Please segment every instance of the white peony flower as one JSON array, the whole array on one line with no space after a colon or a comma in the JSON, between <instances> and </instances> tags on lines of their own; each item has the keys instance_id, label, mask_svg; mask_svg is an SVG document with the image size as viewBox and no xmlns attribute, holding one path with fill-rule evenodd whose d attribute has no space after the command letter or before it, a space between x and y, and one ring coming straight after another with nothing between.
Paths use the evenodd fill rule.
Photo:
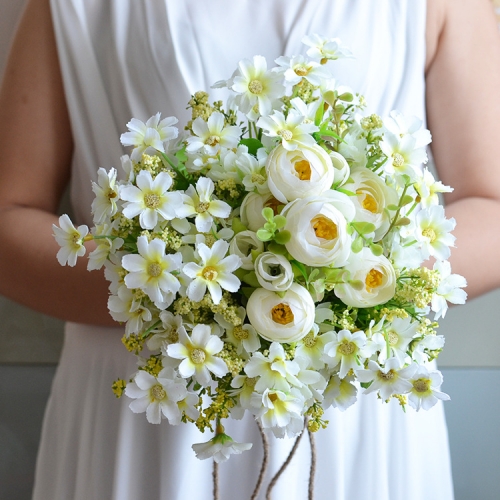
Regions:
<instances>
[{"instance_id":1,"label":"white peony flower","mask_svg":"<svg viewBox=\"0 0 500 500\"><path fill-rule=\"evenodd\" d=\"M181 413L176 403L184 398L187 394L186 385L184 381L175 376L173 369L169 368L164 368L156 377L143 370L138 371L133 382L126 385L125 394L129 397L135 399L129 406L134 413L141 413L146 412L146 416L149 423L156 424L160 424L162 415L167 418L168 422L172 425L178 425L181 421Z\"/></svg>"},{"instance_id":2,"label":"white peony flower","mask_svg":"<svg viewBox=\"0 0 500 500\"><path fill-rule=\"evenodd\" d=\"M154 229L158 222L158 214L164 220L173 220L176 216L176 209L182 202L181 194L176 191L169 191L172 184L172 178L167 172L161 172L153 179L150 172L142 170L137 176L136 181L137 186L129 185L123 185L120 190L120 198L126 202L122 212L125 217L132 219L139 214L139 222L142 228L147 229Z\"/></svg>"},{"instance_id":3,"label":"white peony flower","mask_svg":"<svg viewBox=\"0 0 500 500\"><path fill-rule=\"evenodd\" d=\"M390 261L382 255L376 256L372 253L370 249L365 247L358 253L351 253L347 264L345 264L344 269L350 272L350 282L361 282L362 287L354 286L349 282L336 285L334 291L336 296L348 306L363 308L370 307L385 303L394 296L396 287L396 276L395 271Z\"/></svg>"},{"instance_id":4,"label":"white peony flower","mask_svg":"<svg viewBox=\"0 0 500 500\"><path fill-rule=\"evenodd\" d=\"M332 164L332 158L324 149L314 143L312 146L301 145L300 148L290 151L281 146L277 146L267 157L266 168L269 189L276 199L285 204L298 198L320 195L331 188L335 175L335 170ZM347 165L344 159L338 155L343 161Z\"/></svg>"},{"instance_id":5,"label":"white peony flower","mask_svg":"<svg viewBox=\"0 0 500 500\"><path fill-rule=\"evenodd\" d=\"M174 117L168 117L160 121L161 113L157 114L148 119L145 123L133 117L127 125L129 131L121 135L120 140L124 146L135 146L131 155L131 159L136 162L140 161L143 153L147 152L151 149L165 153L164 142L176 138L178 134L178 129L172 126L179 121Z\"/></svg>"},{"instance_id":6,"label":"white peony flower","mask_svg":"<svg viewBox=\"0 0 500 500\"><path fill-rule=\"evenodd\" d=\"M375 230L374 241L378 241L386 234L391 222L391 213L387 210L387 206L398 204L399 198L395 189L387 185L382 178L367 168L352 168L350 176L353 182L348 185L350 190L357 194L352 200L356 208L356 222L367 222L375 225Z\"/></svg>"},{"instance_id":7,"label":"white peony flower","mask_svg":"<svg viewBox=\"0 0 500 500\"><path fill-rule=\"evenodd\" d=\"M77 258L85 255L86 249L83 244L88 233L88 227L85 225L81 225L76 229L67 214L64 214L59 217L59 227L54 224L52 225L53 231L53 235L57 242L61 247L57 254L58 263L63 266L67 264L72 267L76 265Z\"/></svg>"},{"instance_id":8,"label":"white peony flower","mask_svg":"<svg viewBox=\"0 0 500 500\"><path fill-rule=\"evenodd\" d=\"M241 282L232 272L240 267L241 260L238 256L234 255L225 256L230 245L224 240L219 240L210 248L202 243L196 245L196 249L200 259L200 263L189 262L184 266L183 271L187 276L193 279L187 289L187 294L190 299L196 301L200 301L208 288L214 304L219 304L222 297L222 288L231 292L238 292Z\"/></svg>"},{"instance_id":9,"label":"white peony flower","mask_svg":"<svg viewBox=\"0 0 500 500\"><path fill-rule=\"evenodd\" d=\"M236 126L225 126L225 119L223 114L216 111L211 114L207 122L198 116L192 123L193 136L186 138L187 143L186 152L193 153L203 149L205 153L212 155L217 154L221 147L229 149L236 148L238 144L241 133L241 129Z\"/></svg>"},{"instance_id":10,"label":"white peony flower","mask_svg":"<svg viewBox=\"0 0 500 500\"><path fill-rule=\"evenodd\" d=\"M309 333L313 326L314 322L315 306L310 294L303 286L294 283L285 292L281 294L262 288L256 289L249 298L247 306L247 314L251 324L262 337L272 342L296 342Z\"/></svg>"},{"instance_id":11,"label":"white peony flower","mask_svg":"<svg viewBox=\"0 0 500 500\"><path fill-rule=\"evenodd\" d=\"M210 372L217 377L223 377L228 371L226 363L220 358L215 355L221 351L224 345L220 338L211 334L211 329L209 325L201 324L197 324L192 331L191 337L188 336L183 329L179 329L179 342L167 346L166 351L168 355L173 358L182 360L178 368L181 377L186 378L193 377L201 386L205 387L210 384L211 379Z\"/></svg>"},{"instance_id":12,"label":"white peony flower","mask_svg":"<svg viewBox=\"0 0 500 500\"><path fill-rule=\"evenodd\" d=\"M273 209L274 215L278 215L278 209L279 205L283 205L270 193L263 195L256 193L248 193L243 200L240 209L241 222L250 230L255 232L259 229L263 227L266 221L262 214L262 209L268 207Z\"/></svg>"},{"instance_id":13,"label":"white peony flower","mask_svg":"<svg viewBox=\"0 0 500 500\"><path fill-rule=\"evenodd\" d=\"M242 231L234 235L234 236L230 243L229 250L229 254L236 255L241 259L241 268L247 270L254 270L253 257L256 253L262 253L264 250L264 245L262 241L258 239L256 233L252 231Z\"/></svg>"},{"instance_id":14,"label":"white peony flower","mask_svg":"<svg viewBox=\"0 0 500 500\"><path fill-rule=\"evenodd\" d=\"M143 290L159 309L164 309L171 304L180 287L179 281L172 273L180 270L182 262L182 257L180 253L172 254L165 254L166 242L155 238L149 243L146 236L140 236L137 240L137 246L139 254L131 254L125 255L122 259L122 267L130 272L125 277L125 283L128 288L133 289L139 289Z\"/></svg>"},{"instance_id":15,"label":"white peony flower","mask_svg":"<svg viewBox=\"0 0 500 500\"><path fill-rule=\"evenodd\" d=\"M268 290L278 292L284 292L292 285L294 276L291 264L284 256L275 254L271 252L264 252L257 256L254 265L256 276L259 283L262 287Z\"/></svg>"},{"instance_id":16,"label":"white peony flower","mask_svg":"<svg viewBox=\"0 0 500 500\"><path fill-rule=\"evenodd\" d=\"M205 233L209 232L212 226L214 217L227 218L230 214L231 208L226 202L219 200L215 200L211 198L214 190L214 184L211 179L204 177L200 177L196 184L196 190L191 184L182 197L184 203L177 210L177 216L181 218L184 217L195 217L195 224L198 231Z\"/></svg>"},{"instance_id":17,"label":"white peony flower","mask_svg":"<svg viewBox=\"0 0 500 500\"><path fill-rule=\"evenodd\" d=\"M351 251L351 238L347 231L347 222L353 219L355 211L354 205L347 195L334 191L326 191L323 195L300 199L287 205L282 213L286 218L285 229L291 233L291 239L285 246L293 258L306 265L317 267L329 266L340 267L345 264Z\"/></svg>"}]
</instances>

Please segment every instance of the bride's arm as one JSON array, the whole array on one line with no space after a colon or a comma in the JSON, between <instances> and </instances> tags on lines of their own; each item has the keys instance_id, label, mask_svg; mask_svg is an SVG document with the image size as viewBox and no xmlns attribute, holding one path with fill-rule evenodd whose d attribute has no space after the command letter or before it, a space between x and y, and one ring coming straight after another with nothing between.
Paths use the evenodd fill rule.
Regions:
<instances>
[{"instance_id":1,"label":"bride's arm","mask_svg":"<svg viewBox=\"0 0 500 500\"><path fill-rule=\"evenodd\" d=\"M446 196L446 214L457 219L457 226L453 234L457 237L456 248L452 252L452 271L464 275L468 281L467 294L474 296L500 286L500 261L498 257L500 246L500 39L490 0L433 0L428 2L428 21L427 44L428 48L427 97L428 124L433 136L432 150L438 172L443 182L454 187L454 191Z\"/></svg>"},{"instance_id":2,"label":"bride's arm","mask_svg":"<svg viewBox=\"0 0 500 500\"><path fill-rule=\"evenodd\" d=\"M109 325L114 324L107 311L107 285L101 272L86 272L86 259L81 259L75 268L61 267L55 257L59 247L52 236L52 224L57 222L56 212L61 195L69 179L69 169L73 146L71 130L62 85L48 0L30 0L19 27L11 52L0 94L0 293L34 309L66 320Z\"/></svg>"}]
</instances>

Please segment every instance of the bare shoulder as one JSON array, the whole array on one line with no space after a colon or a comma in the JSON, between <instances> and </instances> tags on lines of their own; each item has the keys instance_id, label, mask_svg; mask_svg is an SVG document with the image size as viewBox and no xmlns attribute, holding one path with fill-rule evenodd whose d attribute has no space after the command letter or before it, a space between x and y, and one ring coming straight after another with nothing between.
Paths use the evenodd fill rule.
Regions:
<instances>
[{"instance_id":1,"label":"bare shoulder","mask_svg":"<svg viewBox=\"0 0 500 500\"><path fill-rule=\"evenodd\" d=\"M437 50L439 39L443 29L445 21L446 6L447 0L427 0L427 7L426 30L426 70L429 68L435 56Z\"/></svg>"}]
</instances>

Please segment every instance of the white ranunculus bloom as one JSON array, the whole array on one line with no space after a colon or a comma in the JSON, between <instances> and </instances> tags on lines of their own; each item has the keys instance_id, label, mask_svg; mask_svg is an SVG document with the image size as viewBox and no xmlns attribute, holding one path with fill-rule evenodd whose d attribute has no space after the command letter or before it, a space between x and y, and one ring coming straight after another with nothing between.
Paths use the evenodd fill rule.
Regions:
<instances>
[{"instance_id":1,"label":"white ranunculus bloom","mask_svg":"<svg viewBox=\"0 0 500 500\"><path fill-rule=\"evenodd\" d=\"M271 252L263 252L255 260L255 271L257 279L262 287L268 290L273 291L282 292L288 289L292 285L294 276L290 262L283 256L275 254Z\"/></svg>"},{"instance_id":2,"label":"white ranunculus bloom","mask_svg":"<svg viewBox=\"0 0 500 500\"><path fill-rule=\"evenodd\" d=\"M351 253L349 260L344 267L350 274L350 281L360 281L364 284L362 288L354 287L347 283L340 284L335 287L335 293L346 305L361 308L371 307L376 305L385 303L394 296L396 285L396 277L394 269L390 261L385 256L375 256L369 248L364 248L358 253Z\"/></svg>"},{"instance_id":3,"label":"white ranunculus bloom","mask_svg":"<svg viewBox=\"0 0 500 500\"><path fill-rule=\"evenodd\" d=\"M253 270L254 267L252 259L252 251L263 252L264 250L264 245L262 241L258 239L255 232L251 231L243 231L236 234L231 241L229 247L229 254L236 255L241 258L241 268L247 270Z\"/></svg>"},{"instance_id":4,"label":"white ranunculus bloom","mask_svg":"<svg viewBox=\"0 0 500 500\"><path fill-rule=\"evenodd\" d=\"M275 198L284 203L300 198L319 195L331 188L334 181L335 173L331 158L325 150L316 144L310 145L301 144L297 149L290 151L281 146L276 147L268 156L266 164L269 188ZM341 162L340 158L347 163L339 154L337 160Z\"/></svg>"},{"instance_id":5,"label":"white ranunculus bloom","mask_svg":"<svg viewBox=\"0 0 500 500\"><path fill-rule=\"evenodd\" d=\"M250 230L255 232L259 229L263 227L266 221L262 215L262 210L267 207L272 208L275 215L279 212L277 212L278 207L281 203L270 193L263 195L253 192L248 194L243 200L240 210L240 215L242 223Z\"/></svg>"},{"instance_id":6,"label":"white ranunculus bloom","mask_svg":"<svg viewBox=\"0 0 500 500\"><path fill-rule=\"evenodd\" d=\"M351 251L351 237L347 231L347 222L353 219L355 211L354 205L347 195L331 190L321 195L298 200L287 205L282 213L286 218L286 224L285 229L291 233L291 239L285 246L293 258L307 265L316 267L329 266L341 267L345 264Z\"/></svg>"},{"instance_id":7,"label":"white ranunculus bloom","mask_svg":"<svg viewBox=\"0 0 500 500\"><path fill-rule=\"evenodd\" d=\"M315 306L310 294L304 287L295 283L285 292L283 297L274 292L261 288L255 290L249 298L247 306L247 314L251 324L263 338L272 341L288 343L298 341L310 332L313 326L315 315Z\"/></svg>"}]
</instances>

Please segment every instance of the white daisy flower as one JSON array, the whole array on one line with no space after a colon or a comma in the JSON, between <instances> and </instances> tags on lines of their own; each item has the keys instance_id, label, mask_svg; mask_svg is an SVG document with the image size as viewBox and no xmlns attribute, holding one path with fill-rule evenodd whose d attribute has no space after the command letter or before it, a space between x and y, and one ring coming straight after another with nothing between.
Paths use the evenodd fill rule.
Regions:
<instances>
[{"instance_id":1,"label":"white daisy flower","mask_svg":"<svg viewBox=\"0 0 500 500\"><path fill-rule=\"evenodd\" d=\"M281 56L274 61L279 65L279 67L272 69L279 74L282 74L286 83L290 87L300 83L304 77L305 79L314 86L319 86L324 78L328 78L331 76L328 70L317 62L311 61L302 55L297 55L292 57Z\"/></svg>"},{"instance_id":2,"label":"white daisy flower","mask_svg":"<svg viewBox=\"0 0 500 500\"><path fill-rule=\"evenodd\" d=\"M81 225L76 229L67 214L64 214L59 217L59 227L54 224L52 225L53 231L53 235L57 242L61 247L57 254L58 263L63 266L67 264L72 267L76 265L77 258L85 255L86 249L83 243L85 240L89 230L86 225Z\"/></svg>"},{"instance_id":3,"label":"white daisy flower","mask_svg":"<svg viewBox=\"0 0 500 500\"><path fill-rule=\"evenodd\" d=\"M334 335L335 339L325 345L325 351L323 359L332 368L336 367L340 362L339 377L344 378L350 370L359 370L361 366L361 362L359 358L364 356L362 350L366 344L366 334L362 331L358 331L353 333L348 330L342 330Z\"/></svg>"},{"instance_id":4,"label":"white daisy flower","mask_svg":"<svg viewBox=\"0 0 500 500\"><path fill-rule=\"evenodd\" d=\"M296 437L303 429L303 420L302 411L304 407L304 400L302 395L296 388L287 393L278 390L270 389L266 389L263 394L255 393L252 400L254 405L256 418L259 419L264 429L270 429L276 438L284 438L286 434L290 437Z\"/></svg>"},{"instance_id":5,"label":"white daisy flower","mask_svg":"<svg viewBox=\"0 0 500 500\"><path fill-rule=\"evenodd\" d=\"M416 180L414 187L420 198L421 205L425 208L439 204L439 198L438 193L445 193L452 192L453 188L447 186L436 180L430 171L426 168L425 168L421 177Z\"/></svg>"},{"instance_id":6,"label":"white daisy flower","mask_svg":"<svg viewBox=\"0 0 500 500\"><path fill-rule=\"evenodd\" d=\"M260 340L254 328L249 324L244 324L246 313L245 307L237 307L236 314L242 322L238 325L227 322L221 314L215 314L214 318L217 322L224 330L228 341L236 347L236 352L241 355L247 353L251 353L260 348Z\"/></svg>"},{"instance_id":7,"label":"white daisy flower","mask_svg":"<svg viewBox=\"0 0 500 500\"><path fill-rule=\"evenodd\" d=\"M129 406L134 413L141 413L146 412L146 416L149 423L156 424L160 424L162 415L166 418L171 425L178 425L181 421L181 413L178 407L177 402L185 398L187 392L185 382L181 379L177 378L171 368L165 368L155 377L143 370L138 371L133 382L126 385L125 394L129 397L135 399Z\"/></svg>"},{"instance_id":8,"label":"white daisy flower","mask_svg":"<svg viewBox=\"0 0 500 500\"><path fill-rule=\"evenodd\" d=\"M264 148L259 148L257 152L257 158L247 153L240 155L235 162L240 179L245 187L246 191L250 192L255 191L261 194L265 194L269 192L269 188L267 184L267 176L265 167L267 158L267 153Z\"/></svg>"},{"instance_id":9,"label":"white daisy flower","mask_svg":"<svg viewBox=\"0 0 500 500\"><path fill-rule=\"evenodd\" d=\"M385 401L389 400L392 395L397 394L402 394L406 393L411 389L412 385L408 379L411 375L413 370L412 366L401 369L401 363L396 357L387 359L383 367L371 359L368 363L368 370L357 370L357 377L360 382L372 382L370 386L364 390L364 395L376 391L380 394L381 398Z\"/></svg>"},{"instance_id":10,"label":"white daisy flower","mask_svg":"<svg viewBox=\"0 0 500 500\"><path fill-rule=\"evenodd\" d=\"M196 245L196 249L200 260L199 264L192 262L187 263L183 268L183 272L189 277L193 279L187 289L187 294L190 299L196 301L200 301L206 293L207 287L211 295L214 304L219 304L222 297L222 288L231 292L235 292L239 289L241 282L232 272L240 267L241 260L238 256L234 255L225 256L229 248L229 244L223 240L217 240L211 248L202 243Z\"/></svg>"},{"instance_id":11,"label":"white daisy flower","mask_svg":"<svg viewBox=\"0 0 500 500\"><path fill-rule=\"evenodd\" d=\"M429 372L425 366L413 364L411 368L414 368L414 373L410 376L409 381L412 385L408 397L409 404L418 411L421 409L428 410L434 406L439 399L445 401L450 399L449 395L440 391L440 389L443 379L441 373L438 371Z\"/></svg>"},{"instance_id":12,"label":"white daisy flower","mask_svg":"<svg viewBox=\"0 0 500 500\"><path fill-rule=\"evenodd\" d=\"M429 360L428 351L434 351L442 349L445 343L445 339L444 336L431 334L425 336L414 345L412 355L413 360L420 365L426 364Z\"/></svg>"},{"instance_id":13,"label":"white daisy flower","mask_svg":"<svg viewBox=\"0 0 500 500\"><path fill-rule=\"evenodd\" d=\"M357 399L357 389L353 382L354 382L354 377L349 375L341 379L337 374L336 374L331 377L325 390L323 393L324 400L322 405L324 409L330 407L337 408L341 411L344 411L355 403Z\"/></svg>"},{"instance_id":14,"label":"white daisy flower","mask_svg":"<svg viewBox=\"0 0 500 500\"><path fill-rule=\"evenodd\" d=\"M313 368L317 370L323 369L325 366L325 362L323 359L325 348L327 344L336 340L336 334L334 331L330 331L323 334L318 334L319 328L317 324L314 324L313 329L303 338L297 343L295 354L296 358L300 357L306 359L308 368Z\"/></svg>"},{"instance_id":15,"label":"white daisy flower","mask_svg":"<svg viewBox=\"0 0 500 500\"><path fill-rule=\"evenodd\" d=\"M328 60L336 60L336 59L352 57L352 54L350 50L340 42L340 39L336 38L329 39L317 34L313 34L308 36L303 37L302 42L311 48L307 50L307 56L320 60L323 64Z\"/></svg>"},{"instance_id":16,"label":"white daisy flower","mask_svg":"<svg viewBox=\"0 0 500 500\"><path fill-rule=\"evenodd\" d=\"M193 153L203 149L207 154L216 155L221 147L231 149L237 147L241 133L241 129L236 126L225 126L225 119L223 114L219 112L213 112L208 119L208 121L203 120L201 117L197 117L192 124L193 136L186 138L187 144L186 151Z\"/></svg>"},{"instance_id":17,"label":"white daisy flower","mask_svg":"<svg viewBox=\"0 0 500 500\"><path fill-rule=\"evenodd\" d=\"M433 269L439 271L440 279L440 283L432 298L431 307L432 311L435 312L435 320L445 316L448 308L447 302L454 304L464 304L467 297L467 293L462 288L467 286L467 281L463 276L456 274L451 274L451 267L449 261L437 261L434 265Z\"/></svg>"},{"instance_id":18,"label":"white daisy flower","mask_svg":"<svg viewBox=\"0 0 500 500\"><path fill-rule=\"evenodd\" d=\"M157 114L148 119L145 123L133 117L127 125L129 131L121 135L120 140L124 146L134 146L131 156L131 159L136 162L140 161L143 153L147 152L149 148L165 153L164 142L176 138L178 134L178 129L172 126L179 121L174 117L168 117L160 121L161 113Z\"/></svg>"},{"instance_id":19,"label":"white daisy flower","mask_svg":"<svg viewBox=\"0 0 500 500\"><path fill-rule=\"evenodd\" d=\"M176 216L176 207L180 206L182 202L182 195L176 191L169 191L172 184L172 178L167 172L161 172L153 179L149 171L141 171L136 178L136 182L137 186L129 185L122 186L120 190L120 198L126 202L123 209L123 215L130 220L139 214L139 223L143 229L154 229L158 222L158 215L164 220L173 220Z\"/></svg>"},{"instance_id":20,"label":"white daisy flower","mask_svg":"<svg viewBox=\"0 0 500 500\"><path fill-rule=\"evenodd\" d=\"M231 386L233 389L230 394L238 397L238 402L239 404L231 409L231 416L236 419L242 419L246 410L252 410L253 407L252 402L252 398L254 394L255 385L258 379L242 375L236 375L231 381Z\"/></svg>"},{"instance_id":21,"label":"white daisy flower","mask_svg":"<svg viewBox=\"0 0 500 500\"><path fill-rule=\"evenodd\" d=\"M257 105L259 114L264 116L270 114L273 108L273 102L281 97L285 94L285 89L281 82L281 77L272 71L268 71L266 59L262 56L257 55L253 57L253 61L246 59L239 62L239 73L232 78L232 88L238 95L234 101L243 113L249 113L255 105Z\"/></svg>"},{"instance_id":22,"label":"white daisy flower","mask_svg":"<svg viewBox=\"0 0 500 500\"><path fill-rule=\"evenodd\" d=\"M172 273L180 270L182 263L182 257L180 253L172 254L165 254L166 242L155 238L149 243L146 236L140 236L137 241L137 246L139 255L133 254L125 255L122 259L122 267L130 272L125 277L125 283L128 288L133 289L140 289L144 291L157 307L164 309L171 304L180 287L179 281Z\"/></svg>"},{"instance_id":23,"label":"white daisy flower","mask_svg":"<svg viewBox=\"0 0 500 500\"><path fill-rule=\"evenodd\" d=\"M217 377L222 377L227 373L228 369L226 363L220 358L214 355L221 351L224 345L220 338L211 334L211 329L209 325L201 324L197 324L193 329L190 338L183 329L179 329L179 342L174 344L169 345L166 349L167 355L173 358L182 360L178 368L181 377L186 378L193 377L201 386L206 387L211 381L211 372Z\"/></svg>"},{"instance_id":24,"label":"white daisy flower","mask_svg":"<svg viewBox=\"0 0 500 500\"><path fill-rule=\"evenodd\" d=\"M97 173L98 177L98 183L92 182L92 189L95 195L95 198L92 203L91 208L94 218L94 224L100 224L117 213L117 200L119 199L118 190L118 186L116 182L117 172L113 167L109 172L100 167Z\"/></svg>"},{"instance_id":25,"label":"white daisy flower","mask_svg":"<svg viewBox=\"0 0 500 500\"><path fill-rule=\"evenodd\" d=\"M196 184L196 190L191 184L182 196L183 204L177 210L177 217L195 217L195 224L198 231L204 233L209 232L213 222L213 217L226 218L231 214L231 208L227 203L220 200L211 199L214 189L214 184L211 179L204 177L200 177Z\"/></svg>"},{"instance_id":26,"label":"white daisy flower","mask_svg":"<svg viewBox=\"0 0 500 500\"><path fill-rule=\"evenodd\" d=\"M252 447L252 443L240 443L236 442L229 436L224 433L218 433L216 436L206 443L201 443L193 444L192 448L195 452L198 459L202 460L210 458L213 458L216 463L222 463L229 459L230 455L235 454L240 454L244 451L248 450Z\"/></svg>"},{"instance_id":27,"label":"white daisy flower","mask_svg":"<svg viewBox=\"0 0 500 500\"><path fill-rule=\"evenodd\" d=\"M427 146L431 141L431 136L430 131L422 127L423 123L418 117L405 115L398 111L394 110L390 114L384 121L384 126L395 135L401 137L408 135L415 139L415 147L420 148Z\"/></svg>"},{"instance_id":28,"label":"white daisy flower","mask_svg":"<svg viewBox=\"0 0 500 500\"><path fill-rule=\"evenodd\" d=\"M270 137L277 137L281 139L283 147L289 151L294 151L301 145L307 145L312 146L317 144L311 134L319 130L313 123L304 123L304 117L294 111L290 111L287 117L280 111L275 111L272 115L268 116L262 117L257 121L257 126L263 129L266 135Z\"/></svg>"},{"instance_id":29,"label":"white daisy flower","mask_svg":"<svg viewBox=\"0 0 500 500\"><path fill-rule=\"evenodd\" d=\"M111 236L113 227L107 224L96 225L94 232L93 230L94 240L98 246L89 254L89 259L87 268L89 271L101 269L107 260L110 254L115 254L122 246L125 241L121 238Z\"/></svg>"},{"instance_id":30,"label":"white daisy flower","mask_svg":"<svg viewBox=\"0 0 500 500\"><path fill-rule=\"evenodd\" d=\"M151 337L147 341L147 347L152 351L158 351L163 345L177 343L179 339L179 330L184 328L182 318L180 315L174 315L169 311L164 310L160 313L160 317L162 324L158 331Z\"/></svg>"},{"instance_id":31,"label":"white daisy flower","mask_svg":"<svg viewBox=\"0 0 500 500\"><path fill-rule=\"evenodd\" d=\"M415 217L415 236L417 240L423 247L429 256L432 256L439 260L447 260L451 255L450 247L454 247L455 237L450 233L456 227L456 222L454 218L446 219L443 205L434 205L428 208L420 210Z\"/></svg>"},{"instance_id":32,"label":"white daisy flower","mask_svg":"<svg viewBox=\"0 0 500 500\"><path fill-rule=\"evenodd\" d=\"M143 305L141 301L137 299L134 293L124 285L118 288L116 295L110 295L108 299L108 309L112 318L119 323L125 322L125 333L128 337L131 334L136 334L142 331L144 324L152 320L152 314L150 310Z\"/></svg>"}]
</instances>

